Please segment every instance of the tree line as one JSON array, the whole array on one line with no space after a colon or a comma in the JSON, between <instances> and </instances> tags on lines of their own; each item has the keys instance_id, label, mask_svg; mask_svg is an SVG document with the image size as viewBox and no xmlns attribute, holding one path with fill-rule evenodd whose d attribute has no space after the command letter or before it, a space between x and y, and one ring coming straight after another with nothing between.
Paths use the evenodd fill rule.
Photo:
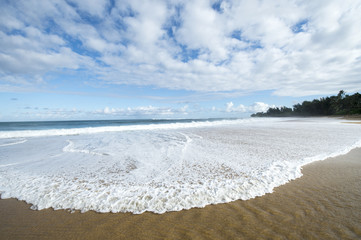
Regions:
<instances>
[{"instance_id":1,"label":"tree line","mask_svg":"<svg viewBox=\"0 0 361 240\"><path fill-rule=\"evenodd\" d=\"M258 112L250 116L253 117L276 117L299 116L319 116L342 115L348 115L361 114L361 94L357 93L351 95L347 95L342 89L337 96L326 97L326 98L315 99L312 101L303 101L302 104L294 104L292 109L284 106L282 107L269 108L266 112Z\"/></svg>"}]
</instances>

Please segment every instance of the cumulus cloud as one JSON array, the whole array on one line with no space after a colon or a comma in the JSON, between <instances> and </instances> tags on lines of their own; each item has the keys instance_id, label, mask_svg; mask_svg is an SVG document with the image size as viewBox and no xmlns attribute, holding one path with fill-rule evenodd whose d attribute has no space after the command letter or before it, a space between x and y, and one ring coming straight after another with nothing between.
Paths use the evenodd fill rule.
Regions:
<instances>
[{"instance_id":1,"label":"cumulus cloud","mask_svg":"<svg viewBox=\"0 0 361 240\"><path fill-rule=\"evenodd\" d=\"M229 102L227 103L226 104L226 112L239 112L243 113L248 111L248 108L246 107L242 104L238 105L239 106L234 106L233 102Z\"/></svg>"},{"instance_id":2,"label":"cumulus cloud","mask_svg":"<svg viewBox=\"0 0 361 240\"><path fill-rule=\"evenodd\" d=\"M225 111L228 112L250 113L261 112L266 112L269 108L274 107L276 107L273 105L269 105L265 103L261 102L256 102L253 104L249 106L246 106L242 104L240 104L237 106L234 105L233 102L228 102L227 104L226 102L226 107Z\"/></svg>"},{"instance_id":3,"label":"cumulus cloud","mask_svg":"<svg viewBox=\"0 0 361 240\"><path fill-rule=\"evenodd\" d=\"M269 108L273 108L277 106L273 105L269 105L265 103L261 102L256 102L251 106L249 108L250 112L266 112Z\"/></svg>"},{"instance_id":4,"label":"cumulus cloud","mask_svg":"<svg viewBox=\"0 0 361 240\"><path fill-rule=\"evenodd\" d=\"M233 102L229 102L227 103L226 104L226 111L228 112L232 111L234 105Z\"/></svg>"},{"instance_id":5,"label":"cumulus cloud","mask_svg":"<svg viewBox=\"0 0 361 240\"><path fill-rule=\"evenodd\" d=\"M361 32L359 28L361 24L361 2L352 0L308 1L289 0L278 2L270 1L236 0L218 1L202 0L198 1L160 0L150 2L139 0L110 1L102 0L83 1L75 0L46 0L42 1L30 0L2 1L0 5L0 81L8 87L39 83L36 79L44 79L60 70L86 70L94 79L107 84L126 84L205 92L234 91L248 92L266 90L272 90L275 95L288 96L297 96L334 93L341 89L351 92L361 90ZM11 78L18 79L16 84L7 80Z\"/></svg>"}]
</instances>

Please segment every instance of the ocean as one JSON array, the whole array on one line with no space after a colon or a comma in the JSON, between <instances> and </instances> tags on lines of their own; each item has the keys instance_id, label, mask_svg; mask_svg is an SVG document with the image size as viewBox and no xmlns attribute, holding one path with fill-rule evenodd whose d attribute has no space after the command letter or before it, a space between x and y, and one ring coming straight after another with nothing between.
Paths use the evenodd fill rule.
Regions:
<instances>
[{"instance_id":1,"label":"ocean","mask_svg":"<svg viewBox=\"0 0 361 240\"><path fill-rule=\"evenodd\" d=\"M32 209L38 210L47 208L104 212L128 212L139 214L146 211L160 213L207 206L211 204L224 203L241 199L246 200L272 192L274 188L302 176L301 169L305 164L330 157L344 154L357 147L361 147L361 125L344 123L348 120L329 118L248 118L244 119L129 120L85 121L27 122L0 123L0 190L1 198L16 198L32 204Z\"/></svg>"}]
</instances>

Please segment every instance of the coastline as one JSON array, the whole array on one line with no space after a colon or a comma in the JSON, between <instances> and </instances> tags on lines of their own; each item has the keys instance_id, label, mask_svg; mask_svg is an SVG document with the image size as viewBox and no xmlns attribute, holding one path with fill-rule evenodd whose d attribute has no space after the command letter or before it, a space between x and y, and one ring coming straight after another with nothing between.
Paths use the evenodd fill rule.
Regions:
<instances>
[{"instance_id":1,"label":"coastline","mask_svg":"<svg viewBox=\"0 0 361 240\"><path fill-rule=\"evenodd\" d=\"M147 239L290 239L356 239L361 237L361 202L361 153L361 148L356 148L347 154L312 163L303 167L303 177L297 179L274 189L273 193L245 201L237 201L229 203L206 206L206 208L185 210L178 212L169 212L161 215L147 212L139 215L134 215L130 213L112 213L80 212L70 213L64 210L55 211L51 209L36 211L30 210L30 205L24 202L13 199L0 200L0 239Z\"/></svg>"}]
</instances>

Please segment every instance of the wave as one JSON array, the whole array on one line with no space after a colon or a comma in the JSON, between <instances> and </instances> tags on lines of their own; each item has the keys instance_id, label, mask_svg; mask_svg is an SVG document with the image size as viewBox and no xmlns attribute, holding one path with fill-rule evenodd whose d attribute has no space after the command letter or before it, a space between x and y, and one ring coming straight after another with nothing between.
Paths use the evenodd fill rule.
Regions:
<instances>
[{"instance_id":1,"label":"wave","mask_svg":"<svg viewBox=\"0 0 361 240\"><path fill-rule=\"evenodd\" d=\"M63 152L76 153L82 153L94 155L100 155L98 156L105 155L109 155L105 153L100 153L93 151L92 151L88 149L79 149L75 148L74 144L75 143L70 140L67 140L68 144L68 145L63 148Z\"/></svg>"},{"instance_id":2,"label":"wave","mask_svg":"<svg viewBox=\"0 0 361 240\"><path fill-rule=\"evenodd\" d=\"M18 141L12 142L8 142L0 144L0 147L10 146L13 145L21 144L27 142L27 139L19 139Z\"/></svg>"},{"instance_id":3,"label":"wave","mask_svg":"<svg viewBox=\"0 0 361 240\"><path fill-rule=\"evenodd\" d=\"M302 167L308 164L319 161L323 161L328 159L348 154L351 151L357 148L361 148L361 139L353 144L342 149L328 154L320 154L310 157L303 158L300 163L296 163L288 161L279 161L273 162L267 171L262 174L263 178L268 183L268 187L265 187L264 190L256 194L257 196L261 196L267 193L272 193L274 188L282 185L287 183L292 180L302 177Z\"/></svg>"},{"instance_id":4,"label":"wave","mask_svg":"<svg viewBox=\"0 0 361 240\"><path fill-rule=\"evenodd\" d=\"M345 155L354 149L359 148L361 148L361 140L357 141L353 144L341 150L333 152L330 154L320 154L312 157L306 158L304 159L303 164L304 165L317 161L321 161L326 160L326 159L335 157Z\"/></svg>"},{"instance_id":5,"label":"wave","mask_svg":"<svg viewBox=\"0 0 361 240\"><path fill-rule=\"evenodd\" d=\"M251 122L247 120L226 122L189 124L184 129L177 123L171 131L162 131L173 126L168 124L157 125L154 131L135 131L141 129L151 130L150 125L127 126L122 134L114 133L88 135L84 134L46 138L28 138L26 143L0 149L0 188L1 198L13 197L33 204L32 209L43 209L47 208L79 210L83 212L91 210L99 212L130 212L138 214L148 211L158 213L201 207L211 204L224 203L240 199L246 200L272 192L274 188L302 176L301 167L309 163L345 154L353 149L361 146L361 128L357 125L341 124L337 121L320 120L292 121L259 119ZM25 139L3 139L4 144L19 142ZM215 128L189 128L189 126L218 126ZM96 131L105 132L101 128Z\"/></svg>"},{"instance_id":6,"label":"wave","mask_svg":"<svg viewBox=\"0 0 361 240\"><path fill-rule=\"evenodd\" d=\"M0 131L0 139L7 138L30 137L58 136L76 135L83 134L89 134L111 132L133 131L146 130L170 130L186 128L213 127L213 126L230 125L251 122L258 121L255 119L239 119L235 120L230 120L208 121L181 122L174 123L158 124L145 124L133 125L113 126L91 127L64 129L33 130L9 131Z\"/></svg>"}]
</instances>

